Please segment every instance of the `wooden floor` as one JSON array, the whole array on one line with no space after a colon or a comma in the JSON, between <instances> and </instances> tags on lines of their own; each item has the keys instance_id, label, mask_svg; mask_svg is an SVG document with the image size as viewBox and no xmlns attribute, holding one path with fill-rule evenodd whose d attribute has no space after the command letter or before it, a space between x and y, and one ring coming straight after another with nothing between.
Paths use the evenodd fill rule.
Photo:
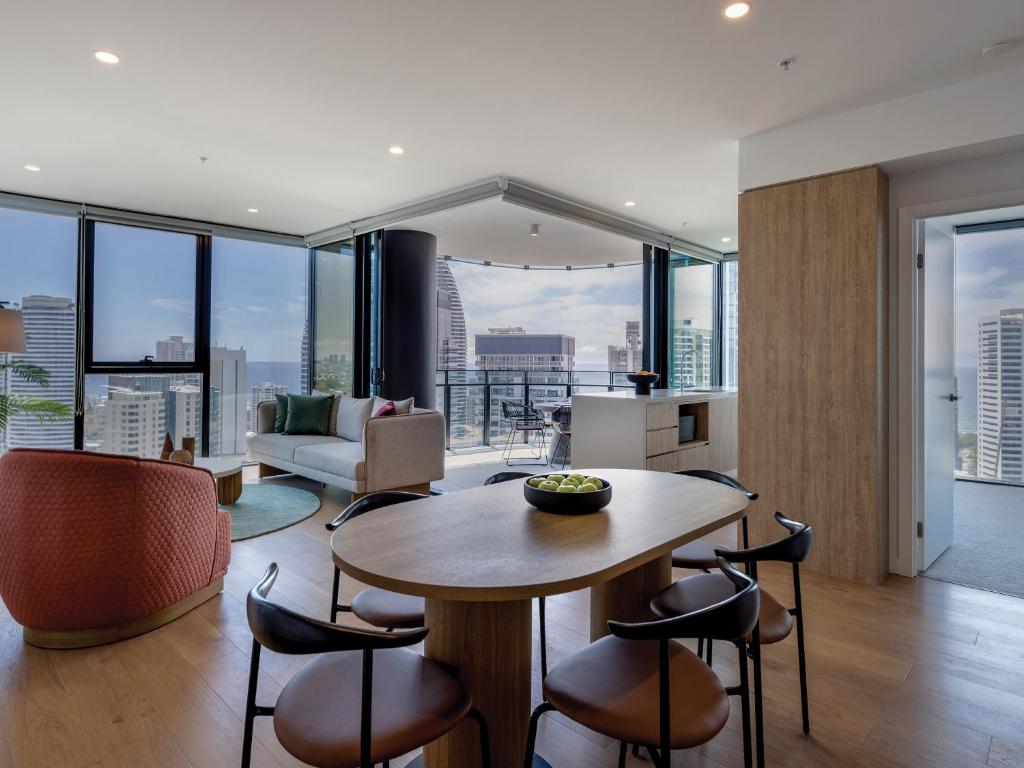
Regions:
<instances>
[{"instance_id":1,"label":"wooden floor","mask_svg":"<svg viewBox=\"0 0 1024 768\"><path fill-rule=\"evenodd\" d=\"M891 578L882 588L864 587L808 574L805 579L812 736L801 734L794 640L766 649L765 691L769 766L961 768L1024 766L1024 601L928 579ZM324 525L348 499L345 493L329 489L321 512L303 523L278 533L235 544L224 593L172 624L144 636L110 646L76 651L43 651L22 644L20 629L0 607L0 766L82 768L98 766L236 766L239 761L250 640L243 603L247 591L272 559L283 569L272 596L289 606L326 619L332 570ZM559 717L546 716L542 723L538 749L555 767L596 768L615 765L616 745ZM548 600L549 656L553 664L588 641L588 596L581 591ZM738 716L734 716L724 732L703 748L674 755L673 766L742 766ZM270 704L289 678L309 660L264 652L259 699ZM298 766L278 745L269 719L258 719L254 766ZM789 599L788 571L765 569L763 583L780 598ZM736 673L735 653L720 643L714 667L728 684ZM351 596L359 586L344 579L343 590ZM535 674L534 697L539 700L539 673ZM648 765L630 757L631 765Z\"/></svg>"}]
</instances>

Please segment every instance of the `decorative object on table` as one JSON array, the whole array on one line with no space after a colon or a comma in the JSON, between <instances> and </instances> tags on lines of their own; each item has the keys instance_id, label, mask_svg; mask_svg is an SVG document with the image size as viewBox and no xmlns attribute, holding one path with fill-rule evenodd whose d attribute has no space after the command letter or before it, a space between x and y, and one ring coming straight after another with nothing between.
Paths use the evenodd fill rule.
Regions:
<instances>
[{"instance_id":1,"label":"decorative object on table","mask_svg":"<svg viewBox=\"0 0 1024 768\"><path fill-rule=\"evenodd\" d=\"M177 449L179 450L172 451L168 458L169 461L185 465L193 465L194 461L194 456L190 451L183 449Z\"/></svg>"},{"instance_id":2,"label":"decorative object on table","mask_svg":"<svg viewBox=\"0 0 1024 768\"><path fill-rule=\"evenodd\" d=\"M649 395L652 385L660 379L660 375L656 373L644 370L640 370L633 373L628 373L626 376L627 380L635 384L635 395Z\"/></svg>"},{"instance_id":3,"label":"decorative object on table","mask_svg":"<svg viewBox=\"0 0 1024 768\"><path fill-rule=\"evenodd\" d=\"M174 450L173 441L170 432L166 432L162 447L160 458L165 461L169 460L171 454Z\"/></svg>"},{"instance_id":4,"label":"decorative object on table","mask_svg":"<svg viewBox=\"0 0 1024 768\"><path fill-rule=\"evenodd\" d=\"M193 459L197 455L196 448L196 441L195 437L186 436L182 438L182 450L188 451L192 455Z\"/></svg>"},{"instance_id":5,"label":"decorative object on table","mask_svg":"<svg viewBox=\"0 0 1024 768\"><path fill-rule=\"evenodd\" d=\"M596 477L573 473L566 475L556 473L547 475L538 475L528 478L523 485L524 495L528 503L541 510L557 514L575 515L595 512L609 505L612 495L612 485L607 481Z\"/></svg>"},{"instance_id":6,"label":"decorative object on table","mask_svg":"<svg viewBox=\"0 0 1024 768\"><path fill-rule=\"evenodd\" d=\"M320 508L321 502L317 495L305 490L275 483L246 483L237 502L222 509L232 517L232 541L248 539L278 531L300 522L314 515Z\"/></svg>"},{"instance_id":7,"label":"decorative object on table","mask_svg":"<svg viewBox=\"0 0 1024 768\"><path fill-rule=\"evenodd\" d=\"M11 416L18 414L33 415L40 423L51 422L70 417L73 411L69 405L39 398L29 395L6 393L0 393L0 431L6 430ZM22 314L19 310L9 309L4 306L7 302L0 302L0 355L13 354L22 354L26 352L26 342ZM0 379L6 371L10 371L11 376L42 388L49 387L50 373L39 366L22 361L5 358L0 363Z\"/></svg>"}]
</instances>

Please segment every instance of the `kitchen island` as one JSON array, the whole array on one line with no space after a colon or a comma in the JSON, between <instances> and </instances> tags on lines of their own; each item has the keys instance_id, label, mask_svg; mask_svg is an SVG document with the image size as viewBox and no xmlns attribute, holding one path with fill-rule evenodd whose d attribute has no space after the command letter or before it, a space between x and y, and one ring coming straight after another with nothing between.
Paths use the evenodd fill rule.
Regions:
<instances>
[{"instance_id":1,"label":"kitchen island","mask_svg":"<svg viewBox=\"0 0 1024 768\"><path fill-rule=\"evenodd\" d=\"M637 395L632 391L623 391L576 394L572 397L573 465L577 467L612 467L632 469L647 469L672 472L691 469L711 469L733 474L737 466L737 394L735 389L709 388L699 390L655 389L648 395Z\"/></svg>"}]
</instances>

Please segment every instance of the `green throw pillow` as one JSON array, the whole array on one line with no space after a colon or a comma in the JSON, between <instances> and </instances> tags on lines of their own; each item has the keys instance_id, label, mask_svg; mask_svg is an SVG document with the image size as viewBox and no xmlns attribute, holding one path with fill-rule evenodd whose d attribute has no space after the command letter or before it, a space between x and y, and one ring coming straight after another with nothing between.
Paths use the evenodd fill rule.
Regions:
<instances>
[{"instance_id":1,"label":"green throw pillow","mask_svg":"<svg viewBox=\"0 0 1024 768\"><path fill-rule=\"evenodd\" d=\"M273 429L274 433L280 433L284 432L288 414L288 395L276 394L277 405Z\"/></svg>"},{"instance_id":2,"label":"green throw pillow","mask_svg":"<svg viewBox=\"0 0 1024 768\"><path fill-rule=\"evenodd\" d=\"M284 430L284 434L304 434L327 435L329 431L329 418L333 402L333 396L305 396L288 394L287 399L287 415Z\"/></svg>"}]
</instances>

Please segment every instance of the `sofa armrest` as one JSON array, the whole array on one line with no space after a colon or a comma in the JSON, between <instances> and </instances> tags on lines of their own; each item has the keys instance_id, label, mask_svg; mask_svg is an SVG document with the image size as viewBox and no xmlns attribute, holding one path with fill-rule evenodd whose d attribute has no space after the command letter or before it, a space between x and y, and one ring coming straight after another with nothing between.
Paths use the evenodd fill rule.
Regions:
<instances>
[{"instance_id":1,"label":"sofa armrest","mask_svg":"<svg viewBox=\"0 0 1024 768\"><path fill-rule=\"evenodd\" d=\"M444 441L445 423L443 414L433 410L418 409L407 415L372 418L367 422L363 435L363 447L366 464L366 492L423 484L444 478Z\"/></svg>"},{"instance_id":2,"label":"sofa armrest","mask_svg":"<svg viewBox=\"0 0 1024 768\"><path fill-rule=\"evenodd\" d=\"M257 411L256 434L262 434L274 432L274 423L276 418L277 404L276 400L261 401L257 406Z\"/></svg>"}]
</instances>

